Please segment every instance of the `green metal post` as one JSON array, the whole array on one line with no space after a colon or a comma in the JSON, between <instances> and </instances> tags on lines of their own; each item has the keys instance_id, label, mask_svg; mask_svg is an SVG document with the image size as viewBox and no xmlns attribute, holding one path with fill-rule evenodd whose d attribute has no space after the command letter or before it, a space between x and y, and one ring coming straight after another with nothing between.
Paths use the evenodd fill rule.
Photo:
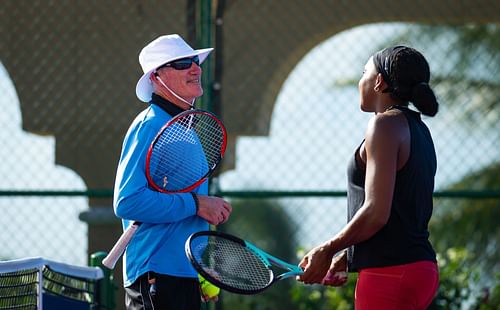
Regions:
<instances>
[{"instance_id":1,"label":"green metal post","mask_svg":"<svg viewBox=\"0 0 500 310\"><path fill-rule=\"evenodd\" d=\"M199 11L196 32L197 48L213 47L212 36L212 15L211 10L212 4L212 0L199 0L197 4ZM200 104L196 107L207 110L212 111L212 102L213 70L213 59L214 55L210 55L203 63L203 69L202 82L204 90L204 94L200 99Z\"/></svg>"},{"instance_id":2,"label":"green metal post","mask_svg":"<svg viewBox=\"0 0 500 310\"><path fill-rule=\"evenodd\" d=\"M104 278L100 282L98 295L98 299L99 305L98 309L107 310L116 310L115 299L115 292L117 288L114 282L113 275L113 271L109 269L102 265L102 260L106 257L107 253L105 252L98 252L91 254L89 264L89 265L95 267L100 267L104 274Z\"/></svg>"}]
</instances>

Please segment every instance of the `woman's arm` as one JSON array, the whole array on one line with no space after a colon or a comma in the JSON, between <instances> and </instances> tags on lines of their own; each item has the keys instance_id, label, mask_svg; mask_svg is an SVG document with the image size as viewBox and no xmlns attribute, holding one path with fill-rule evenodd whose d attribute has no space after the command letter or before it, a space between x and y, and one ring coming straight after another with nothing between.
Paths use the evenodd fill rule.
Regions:
<instances>
[{"instance_id":1,"label":"woman's arm","mask_svg":"<svg viewBox=\"0 0 500 310\"><path fill-rule=\"evenodd\" d=\"M366 240L370 238L386 224L389 219L398 164L398 155L401 142L405 137L404 122L398 117L393 114L382 114L377 115L370 120L366 133L364 146L366 159L365 200L363 205L351 220L337 235L310 251L302 260L301 266L305 268L304 275L298 278L307 283L321 283L329 267L334 254L348 247Z\"/></svg>"}]
</instances>

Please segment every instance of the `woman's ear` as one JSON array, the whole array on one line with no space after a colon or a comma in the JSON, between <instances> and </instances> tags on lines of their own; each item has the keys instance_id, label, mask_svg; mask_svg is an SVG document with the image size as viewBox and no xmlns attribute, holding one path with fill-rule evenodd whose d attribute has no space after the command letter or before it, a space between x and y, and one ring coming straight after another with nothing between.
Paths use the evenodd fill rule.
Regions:
<instances>
[{"instance_id":1,"label":"woman's ear","mask_svg":"<svg viewBox=\"0 0 500 310\"><path fill-rule=\"evenodd\" d=\"M382 90L382 91L387 88L387 83L385 82L383 77L381 73L378 73L376 77L375 86L374 84L374 89L377 93L378 92Z\"/></svg>"}]
</instances>

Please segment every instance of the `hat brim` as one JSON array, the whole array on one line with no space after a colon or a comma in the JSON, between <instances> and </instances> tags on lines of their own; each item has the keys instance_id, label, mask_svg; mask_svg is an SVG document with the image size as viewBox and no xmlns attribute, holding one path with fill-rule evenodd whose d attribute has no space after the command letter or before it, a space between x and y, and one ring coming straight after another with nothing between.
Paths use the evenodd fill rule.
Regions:
<instances>
[{"instance_id":1,"label":"hat brim","mask_svg":"<svg viewBox=\"0 0 500 310\"><path fill-rule=\"evenodd\" d=\"M157 68L161 66L161 65L148 71L144 73L138 81L136 85L136 95L138 99L144 102L149 102L151 99L153 91L153 87L150 78L150 74ZM207 48L205 49L193 50L192 52L184 54L168 60L165 63L171 62L180 59L188 57L199 56L200 64L204 62L207 57L214 48Z\"/></svg>"}]
</instances>

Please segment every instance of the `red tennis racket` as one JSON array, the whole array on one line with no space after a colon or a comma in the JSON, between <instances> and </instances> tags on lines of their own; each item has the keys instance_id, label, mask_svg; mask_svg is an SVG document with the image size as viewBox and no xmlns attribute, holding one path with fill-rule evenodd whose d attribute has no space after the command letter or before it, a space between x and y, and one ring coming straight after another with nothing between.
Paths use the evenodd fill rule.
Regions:
<instances>
[{"instance_id":1,"label":"red tennis racket","mask_svg":"<svg viewBox=\"0 0 500 310\"><path fill-rule=\"evenodd\" d=\"M172 193L189 192L204 182L216 168L224 156L227 142L227 133L223 124L216 116L209 112L200 110L190 110L181 113L174 117L163 126L149 147L146 159L146 174L149 185L155 190L164 193ZM134 221L124 232L109 253L101 263L108 268L113 269L142 222Z\"/></svg>"}]
</instances>

